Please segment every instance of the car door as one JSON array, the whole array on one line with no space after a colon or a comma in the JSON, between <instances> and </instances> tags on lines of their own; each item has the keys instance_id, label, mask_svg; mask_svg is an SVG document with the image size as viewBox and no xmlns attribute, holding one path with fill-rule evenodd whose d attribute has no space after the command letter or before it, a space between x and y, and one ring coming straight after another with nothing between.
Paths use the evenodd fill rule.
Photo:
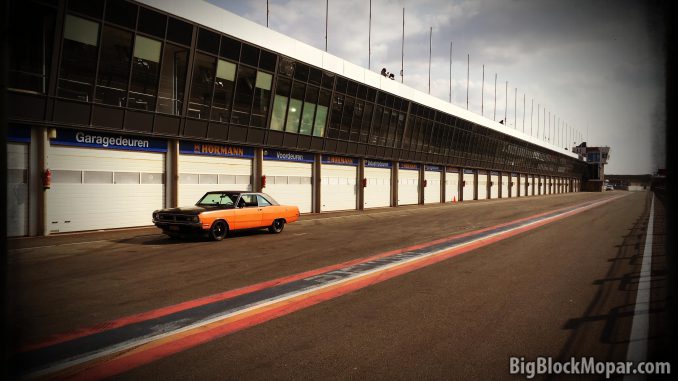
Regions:
<instances>
[{"instance_id":1,"label":"car door","mask_svg":"<svg viewBox=\"0 0 678 381\"><path fill-rule=\"evenodd\" d=\"M262 226L262 209L258 206L257 195L253 194L242 194L237 208L235 214L238 226L243 229L254 228Z\"/></svg>"},{"instance_id":2,"label":"car door","mask_svg":"<svg viewBox=\"0 0 678 381\"><path fill-rule=\"evenodd\" d=\"M260 210L261 208L262 215L261 226L268 226L272 224L274 219L278 218L278 211L279 207L271 204L271 202L261 195L257 195L258 203Z\"/></svg>"}]
</instances>

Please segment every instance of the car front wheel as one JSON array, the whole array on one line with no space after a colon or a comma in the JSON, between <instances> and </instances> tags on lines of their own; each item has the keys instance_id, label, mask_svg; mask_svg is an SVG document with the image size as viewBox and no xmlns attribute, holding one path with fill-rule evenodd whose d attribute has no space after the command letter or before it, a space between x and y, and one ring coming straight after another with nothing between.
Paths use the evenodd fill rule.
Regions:
<instances>
[{"instance_id":1,"label":"car front wheel","mask_svg":"<svg viewBox=\"0 0 678 381\"><path fill-rule=\"evenodd\" d=\"M209 234L210 238L215 241L220 241L224 239L228 231L227 224L223 221L217 221L212 224L212 226L210 229Z\"/></svg>"},{"instance_id":2,"label":"car front wheel","mask_svg":"<svg viewBox=\"0 0 678 381\"><path fill-rule=\"evenodd\" d=\"M277 234L283 231L285 225L285 221L282 219L276 219L268 229L270 233Z\"/></svg>"}]
</instances>

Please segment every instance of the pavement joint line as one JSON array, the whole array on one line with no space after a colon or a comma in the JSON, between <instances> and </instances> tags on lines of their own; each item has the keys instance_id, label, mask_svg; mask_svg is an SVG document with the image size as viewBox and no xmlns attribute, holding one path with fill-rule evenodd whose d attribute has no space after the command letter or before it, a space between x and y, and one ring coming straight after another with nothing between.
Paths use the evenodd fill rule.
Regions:
<instances>
[{"instance_id":1,"label":"pavement joint line","mask_svg":"<svg viewBox=\"0 0 678 381\"><path fill-rule=\"evenodd\" d=\"M645 361L647 357L647 348L649 332L649 318L651 298L652 258L653 235L654 225L654 210L655 198L653 193L651 202L650 213L646 233L640 276L644 281L638 283L635 305L631 329L627 351L626 361L638 364ZM624 380L642 380L646 379L645 375L635 374L628 374L624 376Z\"/></svg>"},{"instance_id":2,"label":"pavement joint line","mask_svg":"<svg viewBox=\"0 0 678 381\"><path fill-rule=\"evenodd\" d=\"M101 358L128 350L169 337L255 310L276 304L307 294L317 293L322 290L397 268L438 256L444 253L462 249L484 241L488 244L495 242L493 238L503 236L510 237L512 231L525 230L532 226L537 227L595 207L622 197L618 196L595 201L591 201L549 212L480 230L474 233L454 236L447 240L438 240L429 246L424 246L407 251L399 252L383 257L318 274L291 283L306 281L306 286L261 300L257 300L220 312L207 315L181 327L176 327L177 321L171 321L164 325L160 322L152 327L156 329L142 335L88 352L76 354L50 363L28 372L27 377L41 377ZM309 281L328 276L333 273L349 274L349 275L315 285ZM354 267L369 266L370 262L377 264L371 269L366 269L351 275L349 270ZM85 339L94 337L99 333L83 336ZM385 264L381 263L397 257L397 259ZM257 291L239 296L250 296ZM269 291L277 286L259 291ZM205 306L217 305L217 301ZM188 310L198 310L199 306ZM237 297L225 300L230 302ZM54 347L64 343L56 343Z\"/></svg>"}]
</instances>

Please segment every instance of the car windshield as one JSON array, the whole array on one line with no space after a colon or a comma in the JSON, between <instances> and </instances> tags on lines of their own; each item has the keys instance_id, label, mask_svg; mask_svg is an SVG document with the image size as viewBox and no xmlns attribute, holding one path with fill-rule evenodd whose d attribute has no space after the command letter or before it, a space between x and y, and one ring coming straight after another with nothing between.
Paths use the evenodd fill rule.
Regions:
<instances>
[{"instance_id":1,"label":"car windshield","mask_svg":"<svg viewBox=\"0 0 678 381\"><path fill-rule=\"evenodd\" d=\"M225 192L210 192L205 194L196 205L210 205L229 206L233 206L235 202L239 197L239 193Z\"/></svg>"}]
</instances>

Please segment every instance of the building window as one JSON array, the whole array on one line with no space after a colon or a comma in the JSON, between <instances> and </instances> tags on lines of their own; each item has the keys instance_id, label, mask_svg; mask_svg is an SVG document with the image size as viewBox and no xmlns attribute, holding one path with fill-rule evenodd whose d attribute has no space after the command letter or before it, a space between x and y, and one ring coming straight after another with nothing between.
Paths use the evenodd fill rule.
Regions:
<instances>
[{"instance_id":1,"label":"building window","mask_svg":"<svg viewBox=\"0 0 678 381\"><path fill-rule=\"evenodd\" d=\"M155 110L155 106L157 91L159 66L161 51L161 42L152 39L137 35L135 40L134 51L134 63L133 65L128 107L133 108L151 111Z\"/></svg>"},{"instance_id":2,"label":"building window","mask_svg":"<svg viewBox=\"0 0 678 381\"><path fill-rule=\"evenodd\" d=\"M291 88L291 81L284 79L277 80L276 93L274 100L273 110L270 128L277 131L284 131L284 125L287 108L287 104Z\"/></svg>"},{"instance_id":3,"label":"building window","mask_svg":"<svg viewBox=\"0 0 678 381\"><path fill-rule=\"evenodd\" d=\"M235 81L236 65L233 63L219 59L217 63L217 70L214 97L211 114L211 119L213 120L227 123L230 117L229 113L233 99L234 81Z\"/></svg>"},{"instance_id":4,"label":"building window","mask_svg":"<svg viewBox=\"0 0 678 381\"><path fill-rule=\"evenodd\" d=\"M302 107L304 95L304 84L296 83L293 85L291 97L289 102L287 119L285 129L286 132L298 133L301 119Z\"/></svg>"},{"instance_id":5,"label":"building window","mask_svg":"<svg viewBox=\"0 0 678 381\"><path fill-rule=\"evenodd\" d=\"M207 119L208 117L214 81L216 59L204 54L196 53L195 58L194 65L192 86L189 99L187 116L203 119Z\"/></svg>"},{"instance_id":6,"label":"building window","mask_svg":"<svg viewBox=\"0 0 678 381\"><path fill-rule=\"evenodd\" d=\"M72 15L67 15L64 27L64 37L60 70L57 92L57 96L85 101L91 101L96 67L99 30L101 24Z\"/></svg>"},{"instance_id":7,"label":"building window","mask_svg":"<svg viewBox=\"0 0 678 381\"><path fill-rule=\"evenodd\" d=\"M97 76L96 97L96 101L101 103L118 106L125 106L126 102L126 95L128 86L130 63L132 48L132 33L106 25L103 29L102 40L102 47L99 71Z\"/></svg>"},{"instance_id":8,"label":"building window","mask_svg":"<svg viewBox=\"0 0 678 381\"><path fill-rule=\"evenodd\" d=\"M255 85L255 89L252 113L251 125L255 127L265 127L266 116L268 115L268 110L270 98L272 79L272 75L258 70Z\"/></svg>"},{"instance_id":9,"label":"building window","mask_svg":"<svg viewBox=\"0 0 678 381\"><path fill-rule=\"evenodd\" d=\"M256 78L256 70L251 68L240 65L238 69L238 76L236 85L235 100L233 108L233 112L231 118L231 122L236 124L245 125L249 125L249 118L251 113L252 103Z\"/></svg>"},{"instance_id":10,"label":"building window","mask_svg":"<svg viewBox=\"0 0 678 381\"><path fill-rule=\"evenodd\" d=\"M10 6L9 35L15 37L9 38L9 88L35 92L44 94L47 92L48 74L50 72L55 18L55 10L43 6L39 4L23 1L13 1Z\"/></svg>"},{"instance_id":11,"label":"building window","mask_svg":"<svg viewBox=\"0 0 678 381\"><path fill-rule=\"evenodd\" d=\"M331 96L329 91L321 90L320 92L319 99L314 122L313 136L322 137L324 136L325 129L327 121L328 108L330 103Z\"/></svg>"},{"instance_id":12,"label":"building window","mask_svg":"<svg viewBox=\"0 0 678 381\"><path fill-rule=\"evenodd\" d=\"M160 84L158 92L158 104L157 111L163 113L174 115L181 115L182 113L185 85L186 85L187 69L188 49L170 44L166 44L164 50L162 68L160 75Z\"/></svg>"}]
</instances>

